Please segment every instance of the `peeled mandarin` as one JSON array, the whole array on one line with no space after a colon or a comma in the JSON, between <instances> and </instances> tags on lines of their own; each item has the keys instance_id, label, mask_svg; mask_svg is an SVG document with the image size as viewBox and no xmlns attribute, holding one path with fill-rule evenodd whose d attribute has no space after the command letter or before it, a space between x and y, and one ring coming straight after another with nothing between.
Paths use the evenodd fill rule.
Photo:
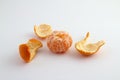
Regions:
<instances>
[{"instance_id":1,"label":"peeled mandarin","mask_svg":"<svg viewBox=\"0 0 120 80\"><path fill-rule=\"evenodd\" d=\"M48 35L47 41L47 45L50 50L55 53L64 53L71 47L72 43L72 38L71 37L67 32L63 31L54 31L49 37Z\"/></svg>"}]
</instances>

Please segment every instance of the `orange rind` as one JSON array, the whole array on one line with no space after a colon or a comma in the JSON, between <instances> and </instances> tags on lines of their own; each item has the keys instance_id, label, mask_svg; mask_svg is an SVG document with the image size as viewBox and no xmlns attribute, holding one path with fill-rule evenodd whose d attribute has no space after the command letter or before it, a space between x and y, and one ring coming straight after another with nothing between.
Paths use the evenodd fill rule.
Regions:
<instances>
[{"instance_id":1,"label":"orange rind","mask_svg":"<svg viewBox=\"0 0 120 80\"><path fill-rule=\"evenodd\" d=\"M88 44L86 43L88 38L90 34L89 31L86 35L86 37L82 40L78 42L75 44L75 48L83 55L88 56L96 53L101 47L102 46L106 43L102 40L95 43L90 43Z\"/></svg>"},{"instance_id":2,"label":"orange rind","mask_svg":"<svg viewBox=\"0 0 120 80\"><path fill-rule=\"evenodd\" d=\"M49 37L48 35L47 41L47 45L50 50L55 53L64 53L71 47L72 43L72 39L70 35L66 32L64 31L53 31L53 32Z\"/></svg>"},{"instance_id":3,"label":"orange rind","mask_svg":"<svg viewBox=\"0 0 120 80\"><path fill-rule=\"evenodd\" d=\"M36 24L34 27L34 31L37 36L43 39L44 39L49 36L52 32L52 29L50 25L46 24L42 24L38 26Z\"/></svg>"},{"instance_id":4,"label":"orange rind","mask_svg":"<svg viewBox=\"0 0 120 80\"><path fill-rule=\"evenodd\" d=\"M35 56L36 55L36 51L43 46L41 42L35 39L31 39L25 44L23 44L19 45L19 50L21 58L26 62L30 62Z\"/></svg>"}]
</instances>

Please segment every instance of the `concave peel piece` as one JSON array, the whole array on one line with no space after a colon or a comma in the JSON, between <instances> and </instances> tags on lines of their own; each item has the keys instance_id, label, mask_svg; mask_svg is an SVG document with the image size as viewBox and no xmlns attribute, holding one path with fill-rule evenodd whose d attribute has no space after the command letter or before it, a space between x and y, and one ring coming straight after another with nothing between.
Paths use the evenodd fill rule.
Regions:
<instances>
[{"instance_id":1,"label":"concave peel piece","mask_svg":"<svg viewBox=\"0 0 120 80\"><path fill-rule=\"evenodd\" d=\"M41 42L35 39L31 39L25 44L20 44L19 46L19 50L21 58L26 62L29 62L33 59L36 54L37 50L43 46Z\"/></svg>"},{"instance_id":2,"label":"concave peel piece","mask_svg":"<svg viewBox=\"0 0 120 80\"><path fill-rule=\"evenodd\" d=\"M86 35L86 36L83 40L79 41L75 44L75 48L83 55L88 56L96 53L100 48L102 46L106 43L102 40L95 43L91 43L87 44L87 41L89 37L90 33L88 32Z\"/></svg>"},{"instance_id":3,"label":"concave peel piece","mask_svg":"<svg viewBox=\"0 0 120 80\"><path fill-rule=\"evenodd\" d=\"M52 29L50 25L46 24L42 24L38 26L36 24L34 27L34 31L37 36L43 39L44 39L49 36L52 32Z\"/></svg>"}]
</instances>

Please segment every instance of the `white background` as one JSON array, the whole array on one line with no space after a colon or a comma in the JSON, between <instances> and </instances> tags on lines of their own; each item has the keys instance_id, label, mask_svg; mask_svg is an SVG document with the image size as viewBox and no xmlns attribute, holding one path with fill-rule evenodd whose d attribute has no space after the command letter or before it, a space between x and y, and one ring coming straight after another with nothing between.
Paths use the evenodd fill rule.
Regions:
<instances>
[{"instance_id":1,"label":"white background","mask_svg":"<svg viewBox=\"0 0 120 80\"><path fill-rule=\"evenodd\" d=\"M120 0L0 0L0 80L120 80L120 48L119 50L120 40ZM43 44L45 46L44 47L40 49L34 59L29 63L25 63L21 58L19 55L19 49L18 51L19 44L25 43L31 38L35 38L40 40L34 33L33 28L33 27L36 23L38 25L43 23L49 24L52 26L53 30L63 30L67 31L71 35L73 39L73 43L71 48L65 53L67 54L59 55L55 54L50 51L49 50L46 45L46 40L41 40ZM100 40L105 40L106 44L94 55L89 57L84 57L79 54L74 47L75 42L81 40L85 35L88 31L91 33L89 41L94 42L96 42Z\"/></svg>"}]
</instances>

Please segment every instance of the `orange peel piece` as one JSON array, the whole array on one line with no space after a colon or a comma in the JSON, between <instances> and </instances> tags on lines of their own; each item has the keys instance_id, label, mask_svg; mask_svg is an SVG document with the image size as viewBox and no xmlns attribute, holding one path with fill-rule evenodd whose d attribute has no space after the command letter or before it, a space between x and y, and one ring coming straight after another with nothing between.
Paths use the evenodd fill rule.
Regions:
<instances>
[{"instance_id":1,"label":"orange peel piece","mask_svg":"<svg viewBox=\"0 0 120 80\"><path fill-rule=\"evenodd\" d=\"M45 38L49 36L52 32L52 29L50 25L46 24L42 24L38 26L36 24L34 27L34 31L37 36L44 39Z\"/></svg>"},{"instance_id":2,"label":"orange peel piece","mask_svg":"<svg viewBox=\"0 0 120 80\"><path fill-rule=\"evenodd\" d=\"M86 35L86 37L82 40L78 42L75 44L75 48L83 55L88 56L93 54L97 52L100 48L102 46L106 43L102 40L95 43L90 43L88 44L86 43L90 34L89 31Z\"/></svg>"},{"instance_id":3,"label":"orange peel piece","mask_svg":"<svg viewBox=\"0 0 120 80\"><path fill-rule=\"evenodd\" d=\"M19 46L19 50L21 58L26 62L30 62L34 57L36 55L36 51L43 46L41 42L35 39L31 39L25 44L20 44Z\"/></svg>"}]
</instances>

